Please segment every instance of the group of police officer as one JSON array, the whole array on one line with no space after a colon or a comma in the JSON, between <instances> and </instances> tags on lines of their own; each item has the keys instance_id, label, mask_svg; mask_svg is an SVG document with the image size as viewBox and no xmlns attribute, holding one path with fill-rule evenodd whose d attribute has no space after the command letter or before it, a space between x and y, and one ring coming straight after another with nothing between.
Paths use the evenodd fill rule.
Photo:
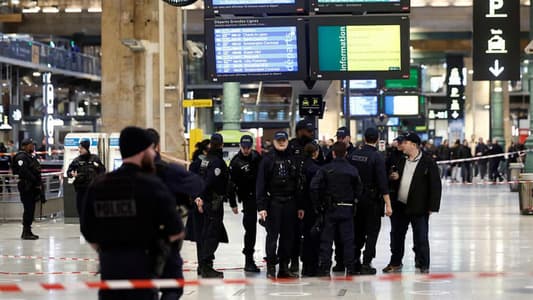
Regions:
<instances>
[{"instance_id":1,"label":"group of police officer","mask_svg":"<svg viewBox=\"0 0 533 300\"><path fill-rule=\"evenodd\" d=\"M212 135L207 153L202 154L191 164L189 172L179 166L162 161L159 152L159 136L156 130L128 127L121 131L119 143L123 164L118 170L91 179L92 183L77 188L81 233L99 254L102 279L182 278L181 242L184 238L197 242L198 274L204 278L222 278L223 273L212 268L219 242L229 242L224 225L224 202L228 200L234 214L239 214L238 201L243 205L245 272L260 272L254 260L257 220L266 228L267 278L291 278L299 276L300 259L303 263L301 276L330 276L332 260L332 244L335 243L337 265L332 270L350 275L377 274L371 263L376 254L376 245L383 215L393 215L389 190L403 191L401 213L396 219L401 232L391 232L391 249L395 258L384 272L401 270L405 233L410 222L417 228L415 244L417 263L426 272L429 267L429 244L427 236L429 214L440 206L440 182L436 165L419 150L420 140L414 133L400 138L399 142L405 139L407 159L398 149L395 165L387 169L384 157L376 149L379 133L374 127L364 131L365 145L357 149L351 145L349 130L345 127L338 128L336 141L327 157L313 139L315 127L312 121L302 120L296 126L297 137L289 141L288 133L281 131L275 132L272 150L262 156L253 149L253 138L247 134L241 138L239 152L231 161L228 167L223 158L223 136L217 133ZM90 155L90 145L83 141L80 145L81 156L69 167L69 176L82 178L78 173L85 165L97 167L95 172L103 172L96 157ZM100 299L154 299L157 295L155 290L100 291ZM33 143L24 141L22 152L14 162L20 167L38 163L31 155ZM23 175L19 184L23 203L35 203L39 188L36 183L30 190L25 184ZM24 218L23 238L34 239L29 215L32 211L30 206ZM179 299L183 289L163 289L162 299ZM187 223L184 227L178 206L189 208ZM420 189L419 185L431 187L435 192L431 196L428 187L413 197L411 192ZM423 180L435 178L439 182L431 185ZM35 183L40 182L40 172L34 172ZM398 182L398 187L390 189L390 180ZM21 175L28 171L18 168ZM412 216L413 206L417 215Z\"/></svg>"}]
</instances>

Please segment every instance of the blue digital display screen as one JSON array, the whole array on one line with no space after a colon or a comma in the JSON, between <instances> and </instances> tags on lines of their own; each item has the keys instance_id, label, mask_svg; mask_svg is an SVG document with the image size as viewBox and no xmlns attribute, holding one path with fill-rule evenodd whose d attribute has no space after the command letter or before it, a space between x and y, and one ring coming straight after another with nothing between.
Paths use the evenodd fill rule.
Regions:
<instances>
[{"instance_id":1,"label":"blue digital display screen","mask_svg":"<svg viewBox=\"0 0 533 300\"><path fill-rule=\"evenodd\" d=\"M376 89L377 87L377 80L351 80L349 81L350 89Z\"/></svg>"},{"instance_id":2,"label":"blue digital display screen","mask_svg":"<svg viewBox=\"0 0 533 300\"><path fill-rule=\"evenodd\" d=\"M295 4L295 0L274 0L268 1L270 0L213 0L213 6L234 5L247 5L268 4Z\"/></svg>"},{"instance_id":3,"label":"blue digital display screen","mask_svg":"<svg viewBox=\"0 0 533 300\"><path fill-rule=\"evenodd\" d=\"M259 27L237 28L218 28L214 30L215 47L216 73L221 74L246 73L268 73L291 72L298 72L298 54L297 31L296 26L281 26L279 27Z\"/></svg>"},{"instance_id":4,"label":"blue digital display screen","mask_svg":"<svg viewBox=\"0 0 533 300\"><path fill-rule=\"evenodd\" d=\"M390 115L417 115L419 112L419 99L418 95L399 95L395 96L385 96L385 114Z\"/></svg>"},{"instance_id":5,"label":"blue digital display screen","mask_svg":"<svg viewBox=\"0 0 533 300\"><path fill-rule=\"evenodd\" d=\"M368 116L377 115L378 109L378 96L350 96L350 112L351 116Z\"/></svg>"}]
</instances>

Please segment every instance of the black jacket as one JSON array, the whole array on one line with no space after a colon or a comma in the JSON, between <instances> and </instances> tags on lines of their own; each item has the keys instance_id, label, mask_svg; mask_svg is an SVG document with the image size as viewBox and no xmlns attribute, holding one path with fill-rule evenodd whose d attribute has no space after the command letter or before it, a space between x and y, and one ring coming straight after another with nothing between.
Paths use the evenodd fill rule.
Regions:
<instances>
[{"instance_id":1,"label":"black jacket","mask_svg":"<svg viewBox=\"0 0 533 300\"><path fill-rule=\"evenodd\" d=\"M261 158L260 154L256 151L252 149L252 153L248 156L244 156L241 151L233 157L229 165L229 171L231 184L230 185L228 195L231 208L232 207L237 207L235 196L238 196L240 202L251 200L251 201L255 201L255 194L257 175Z\"/></svg>"},{"instance_id":2,"label":"black jacket","mask_svg":"<svg viewBox=\"0 0 533 300\"><path fill-rule=\"evenodd\" d=\"M438 212L440 208L440 204L442 191L442 187L440 177L439 170L436 164L431 157L423 153L413 175L408 195L406 214L413 215L423 215L429 212ZM399 182L401 182L406 161L406 158L402 158L399 163L398 169L400 176Z\"/></svg>"},{"instance_id":3,"label":"black jacket","mask_svg":"<svg viewBox=\"0 0 533 300\"><path fill-rule=\"evenodd\" d=\"M158 237L173 235L183 231L183 224L176 221L176 215L175 211L176 203L169 191L159 178L142 171L140 167L132 164L124 164L115 171L96 178L93 183L89 186L80 221L81 232L89 243L97 243L104 249L109 248L123 249L142 248L147 249L153 247Z\"/></svg>"},{"instance_id":4,"label":"black jacket","mask_svg":"<svg viewBox=\"0 0 533 300\"><path fill-rule=\"evenodd\" d=\"M77 192L85 191L89 185L97 176L107 172L105 167L97 155L89 154L81 155L74 159L70 164L67 171L67 176L71 179L74 171L78 172L78 175L75 179L73 184Z\"/></svg>"},{"instance_id":5,"label":"black jacket","mask_svg":"<svg viewBox=\"0 0 533 300\"><path fill-rule=\"evenodd\" d=\"M336 158L330 163L321 167L313 178L310 185L310 192L311 200L313 204L314 210L318 212L324 209L328 209L331 204L326 202L326 196L331 197L331 201L335 203L351 203L355 204L357 199L361 196L363 186L357 168L353 166L344 158ZM335 181L331 179L335 177Z\"/></svg>"}]
</instances>

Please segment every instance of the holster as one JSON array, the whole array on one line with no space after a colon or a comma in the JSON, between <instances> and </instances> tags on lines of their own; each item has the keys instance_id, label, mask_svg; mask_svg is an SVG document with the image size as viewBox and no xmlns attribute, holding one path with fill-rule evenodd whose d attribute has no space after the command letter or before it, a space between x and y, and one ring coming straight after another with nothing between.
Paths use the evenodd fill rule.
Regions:
<instances>
[{"instance_id":1,"label":"holster","mask_svg":"<svg viewBox=\"0 0 533 300\"><path fill-rule=\"evenodd\" d=\"M161 237L157 239L153 248L154 268L154 272L157 277L160 277L163 273L164 270L171 251L171 247L170 242L166 239Z\"/></svg>"}]
</instances>

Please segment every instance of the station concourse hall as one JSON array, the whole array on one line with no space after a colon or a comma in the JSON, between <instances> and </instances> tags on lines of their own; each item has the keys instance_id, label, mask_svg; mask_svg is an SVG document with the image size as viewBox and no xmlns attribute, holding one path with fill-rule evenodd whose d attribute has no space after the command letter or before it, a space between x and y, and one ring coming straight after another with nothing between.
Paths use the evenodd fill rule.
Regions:
<instances>
[{"instance_id":1,"label":"station concourse hall","mask_svg":"<svg viewBox=\"0 0 533 300\"><path fill-rule=\"evenodd\" d=\"M531 299L533 295L533 122L533 25L531 0L15 0L0 0L0 247L0 299L24 300L207 299L363 299L387 300L460 299Z\"/></svg>"}]
</instances>

